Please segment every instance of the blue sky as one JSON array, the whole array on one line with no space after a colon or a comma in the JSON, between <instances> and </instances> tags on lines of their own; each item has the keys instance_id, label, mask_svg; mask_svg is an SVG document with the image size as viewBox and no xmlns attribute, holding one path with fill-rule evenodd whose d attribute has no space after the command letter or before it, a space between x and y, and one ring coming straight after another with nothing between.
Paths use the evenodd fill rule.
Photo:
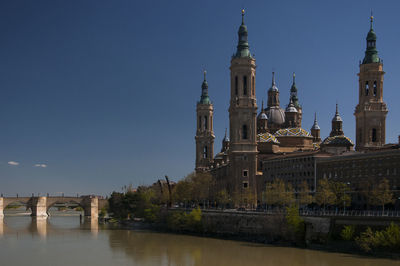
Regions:
<instances>
[{"instance_id":1,"label":"blue sky","mask_svg":"<svg viewBox=\"0 0 400 266\"><path fill-rule=\"evenodd\" d=\"M167 173L175 181L194 170L195 105L200 96L203 69L207 69L210 96L214 104L215 152L219 151L224 130L228 125L229 70L230 58L236 49L237 31L241 21L240 9L245 8L250 47L257 60L256 92L259 106L266 97L271 81L271 71L275 71L282 106L287 105L292 76L295 71L300 102L303 106L303 128L310 129L316 111L323 138L329 134L337 100L343 121L345 134L354 140L355 122L353 114L358 95L358 63L364 56L365 38L369 28L369 11L373 8L379 55L385 62L384 98L389 108L387 119L387 142L396 142L400 133L399 114L400 52L398 46L400 39L398 13L400 2L393 1L169 1L15 1L0 2L0 193L11 194L50 193L92 193L104 195L129 183L135 185L150 184Z\"/></svg>"}]
</instances>

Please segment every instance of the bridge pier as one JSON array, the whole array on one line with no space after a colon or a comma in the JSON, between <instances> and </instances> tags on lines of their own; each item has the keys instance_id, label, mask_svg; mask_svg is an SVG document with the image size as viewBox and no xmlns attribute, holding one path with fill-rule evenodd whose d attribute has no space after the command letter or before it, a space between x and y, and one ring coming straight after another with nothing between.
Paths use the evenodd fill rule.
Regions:
<instances>
[{"instance_id":1,"label":"bridge pier","mask_svg":"<svg viewBox=\"0 0 400 266\"><path fill-rule=\"evenodd\" d=\"M3 218L4 216L4 201L3 197L0 197L0 218Z\"/></svg>"},{"instance_id":2,"label":"bridge pier","mask_svg":"<svg viewBox=\"0 0 400 266\"><path fill-rule=\"evenodd\" d=\"M98 219L98 211L99 201L97 197L88 197L83 200L84 215L87 216L91 216L89 217Z\"/></svg>"},{"instance_id":3,"label":"bridge pier","mask_svg":"<svg viewBox=\"0 0 400 266\"><path fill-rule=\"evenodd\" d=\"M47 197L34 197L32 198L31 207L32 212L31 216L40 217L46 217L48 216L47 211Z\"/></svg>"}]
</instances>

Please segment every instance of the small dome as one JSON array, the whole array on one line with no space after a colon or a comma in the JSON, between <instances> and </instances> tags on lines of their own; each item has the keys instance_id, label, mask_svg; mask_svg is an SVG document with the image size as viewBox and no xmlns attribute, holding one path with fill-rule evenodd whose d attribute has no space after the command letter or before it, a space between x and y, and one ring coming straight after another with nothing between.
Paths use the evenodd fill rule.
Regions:
<instances>
[{"instance_id":1,"label":"small dome","mask_svg":"<svg viewBox=\"0 0 400 266\"><path fill-rule=\"evenodd\" d=\"M320 144L323 145L341 146L352 146L354 145L352 141L348 137L341 135L337 136L328 137Z\"/></svg>"},{"instance_id":2,"label":"small dome","mask_svg":"<svg viewBox=\"0 0 400 266\"><path fill-rule=\"evenodd\" d=\"M267 115L263 112L262 112L258 115L257 119L260 120L268 120L268 119Z\"/></svg>"},{"instance_id":3,"label":"small dome","mask_svg":"<svg viewBox=\"0 0 400 266\"><path fill-rule=\"evenodd\" d=\"M275 131L275 136L278 137L292 136L305 137L311 137L311 134L305 130L301 128L284 128L286 129L281 129L276 132Z\"/></svg>"},{"instance_id":4,"label":"small dome","mask_svg":"<svg viewBox=\"0 0 400 266\"><path fill-rule=\"evenodd\" d=\"M290 102L286 109L286 112L296 113L298 112L293 103L292 99L290 99Z\"/></svg>"},{"instance_id":5,"label":"small dome","mask_svg":"<svg viewBox=\"0 0 400 266\"><path fill-rule=\"evenodd\" d=\"M276 85L274 83L270 88L269 90L272 91L279 91Z\"/></svg>"},{"instance_id":6,"label":"small dome","mask_svg":"<svg viewBox=\"0 0 400 266\"><path fill-rule=\"evenodd\" d=\"M258 134L257 137L258 142L272 142L276 144L279 144L279 142L274 135L271 134L267 132L267 133Z\"/></svg>"},{"instance_id":7,"label":"small dome","mask_svg":"<svg viewBox=\"0 0 400 266\"><path fill-rule=\"evenodd\" d=\"M338 109L338 105L336 102L336 110L334 118L333 117L332 122L341 122L343 121L339 114Z\"/></svg>"},{"instance_id":8,"label":"small dome","mask_svg":"<svg viewBox=\"0 0 400 266\"><path fill-rule=\"evenodd\" d=\"M343 121L339 114L337 112L332 120L333 122L336 121Z\"/></svg>"},{"instance_id":9,"label":"small dome","mask_svg":"<svg viewBox=\"0 0 400 266\"><path fill-rule=\"evenodd\" d=\"M320 129L319 125L315 122L312 127L311 129L314 130L320 130Z\"/></svg>"},{"instance_id":10,"label":"small dome","mask_svg":"<svg viewBox=\"0 0 400 266\"><path fill-rule=\"evenodd\" d=\"M269 123L274 124L281 125L285 123L285 111L281 108L278 106L272 106L267 108L266 112L267 118L268 116Z\"/></svg>"},{"instance_id":11,"label":"small dome","mask_svg":"<svg viewBox=\"0 0 400 266\"><path fill-rule=\"evenodd\" d=\"M272 84L269 90L270 91L274 91L278 92L279 91L276 85L275 78L275 72L272 72Z\"/></svg>"}]
</instances>

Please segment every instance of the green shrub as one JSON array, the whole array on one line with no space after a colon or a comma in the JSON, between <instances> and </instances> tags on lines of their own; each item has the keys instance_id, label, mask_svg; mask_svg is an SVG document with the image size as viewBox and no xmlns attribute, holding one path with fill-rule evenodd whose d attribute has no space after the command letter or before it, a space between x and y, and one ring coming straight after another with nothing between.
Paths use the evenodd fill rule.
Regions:
<instances>
[{"instance_id":1,"label":"green shrub","mask_svg":"<svg viewBox=\"0 0 400 266\"><path fill-rule=\"evenodd\" d=\"M304 220L300 217L299 213L299 209L297 205L292 205L294 206L286 207L287 214L286 215L286 219L287 223L292 230L297 233L301 233L304 232Z\"/></svg>"},{"instance_id":2,"label":"green shrub","mask_svg":"<svg viewBox=\"0 0 400 266\"><path fill-rule=\"evenodd\" d=\"M377 249L396 250L400 250L400 229L399 225L392 223L384 230L374 232L369 226L366 231L361 233L359 237L356 238L356 242L363 251L368 252L373 251Z\"/></svg>"},{"instance_id":3,"label":"green shrub","mask_svg":"<svg viewBox=\"0 0 400 266\"><path fill-rule=\"evenodd\" d=\"M99 217L105 217L107 213L106 208L103 207L103 209L102 207L99 213Z\"/></svg>"},{"instance_id":4,"label":"green shrub","mask_svg":"<svg viewBox=\"0 0 400 266\"><path fill-rule=\"evenodd\" d=\"M355 230L355 226L353 225L347 225L345 226L344 226L340 234L340 235L343 240L349 241L353 239L354 238Z\"/></svg>"},{"instance_id":5,"label":"green shrub","mask_svg":"<svg viewBox=\"0 0 400 266\"><path fill-rule=\"evenodd\" d=\"M201 208L197 208L195 209L194 209L188 214L184 212L172 212L167 218L167 224L168 228L174 231L184 231L201 232L202 226L202 213L200 209Z\"/></svg>"},{"instance_id":6,"label":"green shrub","mask_svg":"<svg viewBox=\"0 0 400 266\"><path fill-rule=\"evenodd\" d=\"M144 217L147 222L149 222L153 223L159 220L160 211L160 207L156 205L152 204L151 205L149 208L144 209Z\"/></svg>"}]
</instances>

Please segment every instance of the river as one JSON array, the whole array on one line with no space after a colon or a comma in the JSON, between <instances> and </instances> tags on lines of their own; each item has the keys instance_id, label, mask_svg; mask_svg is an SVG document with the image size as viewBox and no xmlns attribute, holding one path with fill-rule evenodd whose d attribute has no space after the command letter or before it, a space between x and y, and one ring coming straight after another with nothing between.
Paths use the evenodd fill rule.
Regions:
<instances>
[{"instance_id":1,"label":"river","mask_svg":"<svg viewBox=\"0 0 400 266\"><path fill-rule=\"evenodd\" d=\"M0 265L49 265L53 266L74 265L138 265L142 266L151 265L193 265L200 266L227 265L232 266L241 265L283 265L304 266L321 265L325 266L336 265L344 266L387 265L400 265L400 261L385 259L378 259L353 255L310 250L297 248L271 246L235 241L142 231L113 229L98 225L96 221L90 220L80 221L79 216L58 216L54 215L48 218L37 219L22 215L17 216L7 216L0 220Z\"/></svg>"}]
</instances>

